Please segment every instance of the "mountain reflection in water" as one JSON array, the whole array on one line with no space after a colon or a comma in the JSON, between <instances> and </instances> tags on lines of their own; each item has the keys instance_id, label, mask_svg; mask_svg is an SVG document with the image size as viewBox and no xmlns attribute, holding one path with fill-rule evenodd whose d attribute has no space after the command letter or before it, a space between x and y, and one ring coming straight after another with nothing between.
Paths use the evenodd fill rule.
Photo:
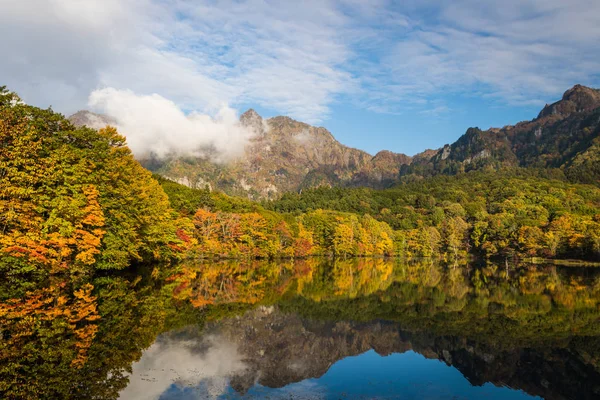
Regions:
<instances>
[{"instance_id":1,"label":"mountain reflection in water","mask_svg":"<svg viewBox=\"0 0 600 400\"><path fill-rule=\"evenodd\" d=\"M304 320L294 314L285 314L275 308L262 307L247 313L242 317L225 320L213 325L203 335L193 329L187 329L162 335L134 366L129 386L120 394L122 399L254 398L289 399L387 398L428 399L465 398L513 399L532 398L522 392L486 384L480 387L472 386L459 371L475 381L473 385L482 385L481 375L489 375L496 385L518 383L515 368L509 373L497 373L494 367L506 363L527 362L527 356L513 353L490 354L490 348L475 348L462 338L438 338L401 331L396 323L378 322L354 324L347 322L317 322Z\"/></svg>"},{"instance_id":2,"label":"mountain reflection in water","mask_svg":"<svg viewBox=\"0 0 600 400\"><path fill-rule=\"evenodd\" d=\"M547 399L600 399L600 275L595 268L569 268L550 265L474 265L465 262L447 265L426 260L372 259L333 260L316 258L302 261L275 261L199 263L167 268L151 267L152 274L139 271L139 276L92 277L93 294L82 299L75 310L88 310L93 302L99 316L73 325L80 332L92 332L94 336L77 336L61 317L68 314L61 286L56 284L32 300L12 301L0 329L0 398L118 399L214 399L259 398L282 399L496 399L542 398ZM41 316L36 325L27 324L26 311L33 308Z\"/></svg>"},{"instance_id":3,"label":"mountain reflection in water","mask_svg":"<svg viewBox=\"0 0 600 400\"><path fill-rule=\"evenodd\" d=\"M316 266L308 280L304 274L289 281L274 300L236 315L216 319L200 329L194 325L163 333L133 366L129 386L120 393L122 399L256 398L285 399L446 399L519 399L539 397L549 399L588 399L600 397L598 317L598 279L588 271L529 266L511 272L492 266L470 271L430 264L400 265L379 260ZM346 269L354 271L351 285L336 277L336 271ZM365 272L369 279L359 278Z\"/></svg>"}]
</instances>

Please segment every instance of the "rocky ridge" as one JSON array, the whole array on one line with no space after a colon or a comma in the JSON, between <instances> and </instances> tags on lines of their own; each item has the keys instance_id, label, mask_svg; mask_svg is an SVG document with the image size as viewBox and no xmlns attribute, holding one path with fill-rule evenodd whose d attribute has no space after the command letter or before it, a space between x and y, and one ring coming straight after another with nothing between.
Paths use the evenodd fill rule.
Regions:
<instances>
[{"instance_id":1,"label":"rocky ridge","mask_svg":"<svg viewBox=\"0 0 600 400\"><path fill-rule=\"evenodd\" d=\"M381 188L388 186L397 179L401 165L411 163L412 157L387 151L383 151L374 156L363 151L345 146L338 142L329 131L321 127L315 127L284 116L263 119L257 112L251 109L240 116L240 123L255 132L247 147L244 156L225 164L211 161L208 157L171 157L159 160L151 156L138 160L147 168L168 178L191 187L198 188L209 187L226 193L255 199L274 198L287 191L296 191L306 188L324 185L329 186L342 186L357 185ZM112 118L88 112L79 112L69 118L76 125L86 125L96 128L115 122Z\"/></svg>"},{"instance_id":2,"label":"rocky ridge","mask_svg":"<svg viewBox=\"0 0 600 400\"><path fill-rule=\"evenodd\" d=\"M445 145L429 158L414 159L410 166L402 166L401 175L430 176L440 174L454 174L484 168L499 169L505 167L557 168L563 170L572 181L600 184L600 176L593 168L593 160L600 156L594 144L600 134L600 91L580 85L576 85L565 92L561 100L544 107L535 119L499 128L493 128L483 131L478 128L471 128L454 143ZM573 169L573 164L579 165L578 169Z\"/></svg>"}]
</instances>

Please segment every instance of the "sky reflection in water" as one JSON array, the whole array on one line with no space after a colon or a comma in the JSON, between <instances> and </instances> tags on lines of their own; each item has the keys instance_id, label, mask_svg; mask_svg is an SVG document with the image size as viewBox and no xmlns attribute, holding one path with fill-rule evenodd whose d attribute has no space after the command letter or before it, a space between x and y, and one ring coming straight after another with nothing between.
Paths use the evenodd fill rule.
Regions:
<instances>
[{"instance_id":1,"label":"sky reflection in water","mask_svg":"<svg viewBox=\"0 0 600 400\"><path fill-rule=\"evenodd\" d=\"M241 393L230 384L232 376L243 373L251 367L244 362L244 357L236 346L225 338L209 335L193 341L188 338L159 340L145 352L141 360L134 364L129 386L121 393L121 398L126 400L151 398L164 400L201 399L364 399L533 399L538 397L528 395L522 391L486 383L481 386L474 386L455 368L438 359L429 359L411 350L383 356L371 350L355 356L349 356L333 364L325 374L318 378L310 378L288 384L280 388L270 388L255 381L248 390ZM291 363L288 368L298 368Z\"/></svg>"},{"instance_id":2,"label":"sky reflection in water","mask_svg":"<svg viewBox=\"0 0 600 400\"><path fill-rule=\"evenodd\" d=\"M388 356L381 356L371 350L358 356L348 357L334 364L324 376L316 379L309 379L280 388L270 388L257 384L242 396L230 386L224 387L221 394L215 393L214 378L201 380L197 385L192 386L172 384L158 397L162 400L214 398L219 399L321 399L325 400L342 399L485 399L493 400L515 399L539 399L539 397L529 396L522 391L503 387L497 387L489 383L479 386L472 386L458 370L438 360L430 360L412 351L400 354L396 353Z\"/></svg>"}]
</instances>

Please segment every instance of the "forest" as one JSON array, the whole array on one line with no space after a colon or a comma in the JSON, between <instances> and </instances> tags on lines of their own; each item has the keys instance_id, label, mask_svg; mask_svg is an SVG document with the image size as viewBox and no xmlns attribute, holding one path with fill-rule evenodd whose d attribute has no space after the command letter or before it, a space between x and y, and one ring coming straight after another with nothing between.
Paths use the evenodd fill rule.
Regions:
<instances>
[{"instance_id":1,"label":"forest","mask_svg":"<svg viewBox=\"0 0 600 400\"><path fill-rule=\"evenodd\" d=\"M600 260L600 190L597 186L575 184L549 177L547 173L533 170L512 168L497 172L475 172L454 176L442 176L405 184L387 190L375 190L364 188L318 188L304 190L300 193L286 193L278 200L258 204L206 190L196 190L159 178L175 209L191 218L194 226L194 254L200 258L269 258L320 255L341 257L366 256L435 257L455 259L471 255L486 258L562 258Z\"/></svg>"},{"instance_id":2,"label":"forest","mask_svg":"<svg viewBox=\"0 0 600 400\"><path fill-rule=\"evenodd\" d=\"M265 204L265 208L283 213L291 213L301 219L320 210L329 210L367 216L386 224L393 231L394 254L401 256L414 256L427 257L441 255L456 257L468 253L484 257L529 257L595 259L600 258L600 190L597 186L574 184L550 177L553 172L513 168L495 172L475 171L454 176L440 176L404 184L387 190L324 188L305 190L300 194L286 193L280 199Z\"/></svg>"},{"instance_id":3,"label":"forest","mask_svg":"<svg viewBox=\"0 0 600 400\"><path fill-rule=\"evenodd\" d=\"M10 393L7 398L61 396L88 397L88 389L112 399L127 381L123 371L163 330L240 311L249 306L273 302L287 292L302 296L291 303L282 297L280 305L308 314L342 314L349 303L367 311L374 295L386 297L389 287L410 292L413 279L434 291L415 295L445 299L441 306L480 312L488 305L466 302L465 293L482 294L494 280L504 289L485 292L510 309L515 302L511 290L498 276L510 274L484 261L499 258L507 263L519 258L600 259L600 187L570 183L554 171L512 168L494 172L481 171L411 180L385 190L322 187L284 194L279 199L260 203L205 189L192 189L148 172L135 160L124 139L112 126L98 130L74 126L60 114L28 105L4 87L0 91L0 337L0 393ZM550 270L547 276L525 276L514 282L525 295L517 301L535 301L536 310L549 306L546 293L551 293L551 301L572 310L591 300L576 282L564 283ZM63 379L73 368L102 387L93 388ZM24 383L33 372L52 378L44 383ZM107 351L125 336L129 336L120 354ZM472 257L482 260L484 267L473 271L466 259ZM513 310L519 317L528 318L529 306ZM434 267L440 259L449 264L440 271ZM404 319L422 314L407 309ZM329 299L317 309L313 302ZM376 306L382 315L389 309Z\"/></svg>"},{"instance_id":4,"label":"forest","mask_svg":"<svg viewBox=\"0 0 600 400\"><path fill-rule=\"evenodd\" d=\"M172 210L167 195L148 171L144 170L134 158L125 143L125 138L109 127L98 131L87 128L74 128L62 115L23 104L16 94L2 88L0 95L0 273L4 277L0 291L0 298L6 298L10 292L18 297L47 281L60 276L74 282L82 281L87 276L101 270L123 270L136 263L173 260L181 257L187 245L185 231L190 223Z\"/></svg>"},{"instance_id":5,"label":"forest","mask_svg":"<svg viewBox=\"0 0 600 400\"><path fill-rule=\"evenodd\" d=\"M5 278L0 293L0 297L19 296L54 277L62 276L75 283L98 271L123 270L135 265L152 262L175 263L180 259L253 258L299 258L313 256L347 257L379 256L459 258L469 256L488 258L560 258L600 260L600 190L597 186L569 183L564 176L549 169L506 168L500 171L479 171L407 181L386 190L322 187L284 194L277 200L258 203L206 189L192 189L152 174L140 166L126 146L125 138L110 126L98 131L84 127L76 128L60 114L24 104L17 95L3 88L0 94L0 272Z\"/></svg>"}]
</instances>

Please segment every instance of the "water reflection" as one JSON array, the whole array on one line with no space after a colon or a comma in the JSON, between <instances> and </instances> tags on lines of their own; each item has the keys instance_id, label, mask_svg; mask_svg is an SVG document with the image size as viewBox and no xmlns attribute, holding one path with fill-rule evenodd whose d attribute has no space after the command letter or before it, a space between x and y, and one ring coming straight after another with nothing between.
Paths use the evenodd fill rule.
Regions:
<instances>
[{"instance_id":1,"label":"water reflection","mask_svg":"<svg viewBox=\"0 0 600 400\"><path fill-rule=\"evenodd\" d=\"M526 265L475 265L467 263L446 265L427 260L413 261L366 259L339 261L312 259L295 262L231 262L183 265L167 276L95 277L90 282L94 291L72 304L58 283L38 296L8 303L0 308L0 398L97 398L101 399L260 398L372 398L518 398L537 396L547 399L600 399L600 278L595 269ZM95 310L91 317L70 323L68 317L78 310Z\"/></svg>"},{"instance_id":2,"label":"water reflection","mask_svg":"<svg viewBox=\"0 0 600 400\"><path fill-rule=\"evenodd\" d=\"M140 361L133 364L129 385L121 392L120 397L126 399L157 399L172 387L187 388L195 387L198 395L201 387L203 396L197 398L207 397L215 398L224 393L228 385L230 377L244 372L247 368L239 351L236 344L217 336L207 335L196 337L190 337L186 335L161 335L150 348L145 351Z\"/></svg>"},{"instance_id":3,"label":"water reflection","mask_svg":"<svg viewBox=\"0 0 600 400\"><path fill-rule=\"evenodd\" d=\"M381 321L362 323L307 320L295 314L284 313L276 307L259 307L239 317L222 320L207 327L203 333L191 327L162 335L159 339L134 366L129 387L120 394L122 399L160 398L164 399L195 398L292 398L296 399L365 398L474 398L529 398L522 392L488 385L473 387L467 379L478 380L477 376L447 366L456 363L461 367L471 368L479 362L478 371L488 371L501 360L511 356L503 353L493 354L494 350L486 347L482 348L461 338L435 338L422 333L413 333L401 330L398 324ZM504 385L515 376L511 373L494 375L494 385Z\"/></svg>"},{"instance_id":4,"label":"water reflection","mask_svg":"<svg viewBox=\"0 0 600 400\"><path fill-rule=\"evenodd\" d=\"M186 284L187 294L211 314L225 302L217 295L201 298L203 282L197 280L210 270L229 271L228 277L237 276L237 283L227 284L229 292L222 295L251 307L249 311L230 317L216 317L201 330L190 327L162 335L159 339L164 353L158 354L151 348L134 367L130 385L139 385L147 372L140 365L168 359L182 377L174 377L158 398L291 398L483 398L524 398L539 396L547 399L594 398L600 396L600 384L598 322L599 288L597 274L584 270L562 270L553 266L525 266L508 270L491 265L480 268L445 266L429 262L403 263L372 259L330 263L322 260L285 265L264 264L257 268L240 267L234 263L194 266L200 272ZM278 268L277 281L259 280L259 285L244 287L244 273L249 270L255 273L261 269ZM169 350L183 346L189 350L185 357ZM210 357L224 348L233 351L222 357ZM130 398L127 389L121 398ZM187 367L188 359L195 367Z\"/></svg>"}]
</instances>

